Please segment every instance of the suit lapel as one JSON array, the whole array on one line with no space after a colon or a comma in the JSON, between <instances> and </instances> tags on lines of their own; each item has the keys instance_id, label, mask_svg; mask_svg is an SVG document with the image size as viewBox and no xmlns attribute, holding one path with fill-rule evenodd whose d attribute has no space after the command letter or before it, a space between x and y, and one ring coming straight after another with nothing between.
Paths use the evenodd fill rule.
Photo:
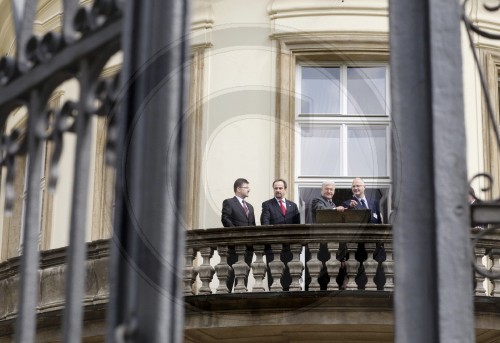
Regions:
<instances>
[{"instance_id":1,"label":"suit lapel","mask_svg":"<svg viewBox=\"0 0 500 343\"><path fill-rule=\"evenodd\" d=\"M272 205L274 209L274 211L276 211L281 215L283 215L281 209L280 205L279 205L277 200L274 198L272 199L271 200L271 201L273 205Z\"/></svg>"},{"instance_id":2,"label":"suit lapel","mask_svg":"<svg viewBox=\"0 0 500 343\"><path fill-rule=\"evenodd\" d=\"M244 210L242 205L236 196L232 199L234 199L235 206L239 208L240 209L240 213L242 214L244 218L248 218L247 217Z\"/></svg>"}]
</instances>

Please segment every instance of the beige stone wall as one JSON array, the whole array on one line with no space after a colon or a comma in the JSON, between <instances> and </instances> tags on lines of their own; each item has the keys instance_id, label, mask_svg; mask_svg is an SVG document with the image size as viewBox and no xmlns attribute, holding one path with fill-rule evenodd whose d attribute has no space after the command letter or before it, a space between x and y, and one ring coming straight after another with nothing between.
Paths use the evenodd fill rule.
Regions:
<instances>
[{"instance_id":1,"label":"beige stone wall","mask_svg":"<svg viewBox=\"0 0 500 343\"><path fill-rule=\"evenodd\" d=\"M197 227L221 227L220 214L222 200L233 195L232 184L237 177L245 177L250 181L251 191L248 201L254 205L258 219L262 202L272 197L271 181L278 177L283 177L290 181L289 198L295 200L293 181L294 173L293 108L283 103L282 92L294 91L290 79L282 80L283 74L293 68L293 61L284 61L283 40L303 37L306 42L302 49L337 49L334 37L341 35L344 40L361 38L378 43L381 35L386 37L382 44L387 52L387 34L388 28L387 1L358 1L354 2L328 1L194 1L194 43L205 46L201 73L204 77L199 115L203 118L203 128L197 130L197 137L201 142L203 157L196 167L200 174Z\"/></svg>"}]
</instances>

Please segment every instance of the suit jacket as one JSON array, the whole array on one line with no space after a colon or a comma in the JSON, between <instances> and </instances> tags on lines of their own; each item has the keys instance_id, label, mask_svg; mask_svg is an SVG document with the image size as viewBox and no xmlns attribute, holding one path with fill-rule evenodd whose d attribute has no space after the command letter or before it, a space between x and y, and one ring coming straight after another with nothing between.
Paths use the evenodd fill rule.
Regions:
<instances>
[{"instance_id":1,"label":"suit jacket","mask_svg":"<svg viewBox=\"0 0 500 343\"><path fill-rule=\"evenodd\" d=\"M293 202L285 199L286 209L286 213L284 216L280 206L275 198L269 200L262 203L262 211L260 219L261 225L292 224L300 224L300 214L297 205Z\"/></svg>"},{"instance_id":2,"label":"suit jacket","mask_svg":"<svg viewBox=\"0 0 500 343\"><path fill-rule=\"evenodd\" d=\"M368 206L371 211L371 216L370 223L375 224L382 224L382 219L380 213L379 205L378 201L373 201L369 199L366 199L368 204ZM353 196L347 200L343 203L343 206L349 209L349 204L351 200L355 200L359 203L353 208L351 209L365 209L360 202L356 197Z\"/></svg>"},{"instance_id":3,"label":"suit jacket","mask_svg":"<svg viewBox=\"0 0 500 343\"><path fill-rule=\"evenodd\" d=\"M311 205L312 215L313 223L317 222L316 221L316 210L321 209L332 209L332 207L324 197L320 196L320 197L313 199ZM332 205L336 206L335 204Z\"/></svg>"},{"instance_id":4,"label":"suit jacket","mask_svg":"<svg viewBox=\"0 0 500 343\"><path fill-rule=\"evenodd\" d=\"M246 202L249 211L248 218L245 214L243 207L236 196L235 197L227 199L223 201L221 220L224 227L245 226L255 226L256 224L253 206L250 203Z\"/></svg>"}]
</instances>

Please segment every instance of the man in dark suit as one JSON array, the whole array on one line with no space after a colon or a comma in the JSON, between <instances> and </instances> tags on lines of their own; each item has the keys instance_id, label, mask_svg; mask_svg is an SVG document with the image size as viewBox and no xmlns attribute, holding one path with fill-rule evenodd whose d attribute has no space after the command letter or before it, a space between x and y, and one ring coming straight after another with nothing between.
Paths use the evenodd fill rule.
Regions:
<instances>
[{"instance_id":1,"label":"man in dark suit","mask_svg":"<svg viewBox=\"0 0 500 343\"><path fill-rule=\"evenodd\" d=\"M351 188L352 190L352 197L344 202L343 205L349 209L370 209L371 213L370 222L372 224L382 224L382 218L380 212L379 205L378 201L367 199L365 193L365 189L366 189L364 181L361 178L357 177L353 179ZM386 255L383 244L377 243L373 256L375 260L384 259ZM356 278L363 276L363 272L360 268L357 273ZM364 246L364 243L358 243L358 250L360 245ZM378 271L375 277L377 279Z\"/></svg>"},{"instance_id":2,"label":"man in dark suit","mask_svg":"<svg viewBox=\"0 0 500 343\"><path fill-rule=\"evenodd\" d=\"M378 201L371 200L366 198L365 193L365 182L360 178L358 177L353 179L352 184L352 190L353 196L349 199L344 202L344 206L350 209L371 209L371 214L370 223L375 224L382 224L382 220L380 212L379 205Z\"/></svg>"},{"instance_id":3,"label":"man in dark suit","mask_svg":"<svg viewBox=\"0 0 500 343\"><path fill-rule=\"evenodd\" d=\"M276 179L273 183L274 198L273 198L262 203L262 211L260 219L261 225L293 224L300 224L300 214L297 206L294 202L285 199L287 184L285 180L281 179Z\"/></svg>"},{"instance_id":4,"label":"man in dark suit","mask_svg":"<svg viewBox=\"0 0 500 343\"><path fill-rule=\"evenodd\" d=\"M321 196L312 200L311 206L313 222L316 223L316 210L321 209L333 209L339 211L344 211L345 208L342 206L337 206L333 203L332 199L335 192L335 185L334 181L326 181L322 183L321 192Z\"/></svg>"},{"instance_id":5,"label":"man in dark suit","mask_svg":"<svg viewBox=\"0 0 500 343\"><path fill-rule=\"evenodd\" d=\"M285 199L287 187L286 181L282 179L276 179L272 185L275 197L262 203L262 211L260 219L261 225L295 224L300 224L300 213L296 204L288 199ZM287 266L281 278L281 283L285 291L288 290L292 280ZM283 249L282 253L280 255L281 260L286 264L291 261L293 257L287 244ZM274 261L274 257L270 252L266 249L266 257L267 263ZM273 276L269 267L268 268L268 284L270 288L273 281Z\"/></svg>"},{"instance_id":6,"label":"man in dark suit","mask_svg":"<svg viewBox=\"0 0 500 343\"><path fill-rule=\"evenodd\" d=\"M221 220L224 227L249 226L256 226L255 215L253 206L245 201L248 196L250 191L249 182L243 178L239 178L234 182L233 186L235 197L223 200ZM235 249L231 247L228 252L227 262L231 267L238 259ZM235 278L234 274L231 274L226 281L227 287L231 293L235 282ZM250 266L252 260L253 252L247 251L245 254L245 262ZM244 283L247 284L247 277L245 277Z\"/></svg>"},{"instance_id":7,"label":"man in dark suit","mask_svg":"<svg viewBox=\"0 0 500 343\"><path fill-rule=\"evenodd\" d=\"M235 195L233 198L225 199L223 202L221 220L224 227L245 226L255 226L256 224L254 210L253 206L245 201L249 194L250 189L249 186L249 182L243 178L238 178L234 183L233 187Z\"/></svg>"},{"instance_id":8,"label":"man in dark suit","mask_svg":"<svg viewBox=\"0 0 500 343\"><path fill-rule=\"evenodd\" d=\"M335 193L335 182L331 180L329 181L324 181L321 187L321 196L313 199L311 205L313 222L316 223L316 211L319 209L330 209L343 212L346 209L342 206L336 206L332 200ZM337 259L341 262L341 267L336 277L336 281L340 289L345 289L345 284L347 283L345 262L349 257L347 253L347 247L346 243L342 242L336 255ZM327 286L330 281L327 270L324 264L318 278L318 281L322 290L326 290ZM327 261L329 253L325 247L321 247L319 253L318 258L322 261ZM310 284L310 281L306 279L306 284Z\"/></svg>"}]
</instances>

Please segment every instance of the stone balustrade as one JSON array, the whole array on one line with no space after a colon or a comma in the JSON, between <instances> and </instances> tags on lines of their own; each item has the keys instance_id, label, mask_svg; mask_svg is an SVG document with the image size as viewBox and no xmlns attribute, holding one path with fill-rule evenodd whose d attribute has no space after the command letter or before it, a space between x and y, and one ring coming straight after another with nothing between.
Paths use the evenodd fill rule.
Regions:
<instances>
[{"instance_id":1,"label":"stone balustrade","mask_svg":"<svg viewBox=\"0 0 500 343\"><path fill-rule=\"evenodd\" d=\"M184 281L184 294L187 296L231 293L335 290L343 289L352 290L379 290L392 291L394 287L392 231L390 225L331 224L300 225L221 228L189 231L187 235L186 258ZM497 250L500 239L500 235L493 233L482 236L474 248L475 260L477 267L488 273L500 273L500 254ZM491 279L476 273L475 280L475 296L500 296L500 279ZM338 284L339 276L345 271L348 277L342 285ZM481 231L471 229L471 239ZM234 262L229 261L232 254Z\"/></svg>"},{"instance_id":2,"label":"stone balustrade","mask_svg":"<svg viewBox=\"0 0 500 343\"><path fill-rule=\"evenodd\" d=\"M487 296L500 297L500 252L499 248L500 244L500 232L498 231L488 232L486 235L481 229L475 228L471 230L471 235L474 254L473 261L478 269L487 275L493 276L494 278L485 277L479 273L475 273L475 278L474 283L476 296ZM481 235L474 246L474 238L480 234Z\"/></svg>"},{"instance_id":3,"label":"stone balustrade","mask_svg":"<svg viewBox=\"0 0 500 343\"><path fill-rule=\"evenodd\" d=\"M41 252L38 277L39 288L37 312L43 317L50 313L54 313L60 320L65 301L65 295L66 247ZM86 308L86 314L104 308L108 301L109 295L109 240L101 240L88 243L87 248L87 260L86 264L87 270L85 282L85 294L83 303ZM0 343L4 342L1 338L6 334L12 332L12 326L18 310L20 263L20 257L16 257L0 263Z\"/></svg>"},{"instance_id":4,"label":"stone balustrade","mask_svg":"<svg viewBox=\"0 0 500 343\"><path fill-rule=\"evenodd\" d=\"M286 225L193 230L187 232L186 261L184 280L184 292L185 296L198 295L255 292L309 291L348 289L347 290L393 290L393 260L391 227L387 225L351 224L316 224L314 225Z\"/></svg>"}]
</instances>

